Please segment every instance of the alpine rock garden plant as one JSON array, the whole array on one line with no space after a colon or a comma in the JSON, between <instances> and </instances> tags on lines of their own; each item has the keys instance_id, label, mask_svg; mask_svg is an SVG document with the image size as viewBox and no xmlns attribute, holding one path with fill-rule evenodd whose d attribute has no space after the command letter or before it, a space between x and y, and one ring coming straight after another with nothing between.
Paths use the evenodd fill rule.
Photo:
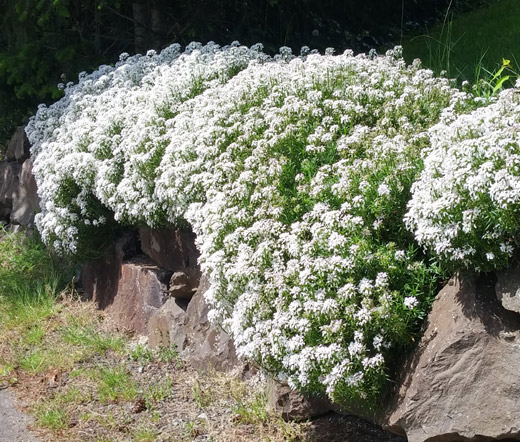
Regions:
<instances>
[{"instance_id":1,"label":"alpine rock garden plant","mask_svg":"<svg viewBox=\"0 0 520 442\"><path fill-rule=\"evenodd\" d=\"M517 105L516 93L504 94L489 108L475 110L475 101L444 78L437 78L417 62L407 66L398 47L384 55L314 53L303 47L300 57L283 47L275 57L266 56L259 45L249 48L235 44L222 48L212 43L205 46L193 43L182 53L178 45L142 56L124 57L114 67L102 66L94 73L81 75L78 83L66 85L64 98L49 107L41 106L27 127L35 162L34 168L42 201L36 223L46 243L63 254L77 254L119 225L176 226L190 225L197 235L201 266L212 284L205 296L213 317L233 336L238 355L255 361L302 391L329 396L333 401L345 404L357 399L371 405L386 389L391 369L401 350L410 345L437 289L443 260L456 248L464 263L476 257L498 262L512 251L517 164L516 119L503 117ZM480 186L476 193L450 181L460 178ZM460 202L473 197L470 209ZM473 146L473 156L464 149L465 144ZM485 213L492 205L496 219ZM441 200L446 187L451 199ZM499 169L504 174L489 181ZM488 227L495 221L503 227ZM464 161L462 171L455 162Z\"/></svg>"}]
</instances>

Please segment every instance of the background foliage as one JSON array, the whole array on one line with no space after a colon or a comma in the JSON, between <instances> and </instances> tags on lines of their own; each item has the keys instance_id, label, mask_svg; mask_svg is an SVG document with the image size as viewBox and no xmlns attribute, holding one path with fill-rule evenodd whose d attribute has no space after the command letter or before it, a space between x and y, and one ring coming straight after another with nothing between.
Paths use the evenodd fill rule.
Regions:
<instances>
[{"instance_id":1,"label":"background foliage","mask_svg":"<svg viewBox=\"0 0 520 442\"><path fill-rule=\"evenodd\" d=\"M322 50L330 45L341 51L348 47L360 52L400 43L403 33L413 29L419 30L441 17L451 2L451 11L459 11L478 6L486 1L450 0L321 0L257 0L253 1L223 0L180 0L173 4L166 0L143 1L99 0L2 0L0 6L0 146L8 139L16 125L23 124L41 102L50 103L62 95L56 86L59 82L76 81L78 72L92 70L103 63L112 62L122 52L141 53L151 48L161 49L174 42L186 44L194 40L205 42L212 40L224 45L236 39L247 46L261 41L267 51L273 53L283 44L298 49L303 45Z\"/></svg>"}]
</instances>

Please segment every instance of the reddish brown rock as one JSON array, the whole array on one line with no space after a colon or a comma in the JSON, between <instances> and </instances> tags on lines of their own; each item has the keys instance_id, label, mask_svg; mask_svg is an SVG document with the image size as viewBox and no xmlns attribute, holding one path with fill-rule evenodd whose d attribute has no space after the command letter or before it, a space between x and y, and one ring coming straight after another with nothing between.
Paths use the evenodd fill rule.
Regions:
<instances>
[{"instance_id":1,"label":"reddish brown rock","mask_svg":"<svg viewBox=\"0 0 520 442\"><path fill-rule=\"evenodd\" d=\"M148 325L148 339L149 345L153 348L164 346L173 346L180 354L183 350L186 342L186 324L189 320L185 310L178 304L174 298L169 298L162 307L151 315Z\"/></svg>"},{"instance_id":2,"label":"reddish brown rock","mask_svg":"<svg viewBox=\"0 0 520 442\"><path fill-rule=\"evenodd\" d=\"M131 330L139 334L146 334L148 330L148 322L151 317L165 302L168 297L167 283L172 273L159 268L147 259L137 258L130 262L124 263L121 267L121 274L118 282L117 291L111 303L105 309L120 328Z\"/></svg>"},{"instance_id":3,"label":"reddish brown rock","mask_svg":"<svg viewBox=\"0 0 520 442\"><path fill-rule=\"evenodd\" d=\"M477 280L468 278L454 277L438 295L429 316L427 329L414 356L405 368L400 390L394 403L388 408L384 422L386 429L407 436L409 442L520 440L520 379L517 372L520 362L520 322L517 314L504 310L496 298L494 289L496 281L488 275Z\"/></svg>"},{"instance_id":4,"label":"reddish brown rock","mask_svg":"<svg viewBox=\"0 0 520 442\"><path fill-rule=\"evenodd\" d=\"M195 234L189 230L175 229L159 229L155 230L147 228L139 228L139 235L141 242L141 249L146 254L159 266L174 272L189 267L197 267L197 261L199 253L195 245Z\"/></svg>"},{"instance_id":5,"label":"reddish brown rock","mask_svg":"<svg viewBox=\"0 0 520 442\"><path fill-rule=\"evenodd\" d=\"M174 272L170 280L169 287L169 292L172 297L179 299L183 299L190 300L196 292L200 282L200 271L197 266L192 268L185 268L178 271Z\"/></svg>"},{"instance_id":6,"label":"reddish brown rock","mask_svg":"<svg viewBox=\"0 0 520 442\"><path fill-rule=\"evenodd\" d=\"M117 293L123 260L132 258L138 253L138 244L136 232L130 231L124 233L104 255L97 260L84 263L81 270L80 284L86 298L95 301L100 309L104 309L111 305Z\"/></svg>"},{"instance_id":7,"label":"reddish brown rock","mask_svg":"<svg viewBox=\"0 0 520 442\"><path fill-rule=\"evenodd\" d=\"M204 369L210 366L218 370L225 371L230 371L237 367L240 363L237 357L232 339L225 331L215 325L211 324L208 318L209 306L205 303L204 294L209 287L209 283L206 277L202 276L200 283L199 288L189 303L186 312L188 316L188 322L186 326L186 342L183 354L185 357L189 358L192 365L197 368Z\"/></svg>"},{"instance_id":8,"label":"reddish brown rock","mask_svg":"<svg viewBox=\"0 0 520 442\"><path fill-rule=\"evenodd\" d=\"M280 416L285 420L304 420L327 413L332 409L330 402L326 399L314 397L306 397L291 388L285 383L269 378L267 383L266 394L268 404L268 408L276 414Z\"/></svg>"},{"instance_id":9,"label":"reddish brown rock","mask_svg":"<svg viewBox=\"0 0 520 442\"><path fill-rule=\"evenodd\" d=\"M19 184L13 194L12 210L10 216L10 223L25 226L33 224L35 212L39 209L39 198L37 192L37 187L35 179L32 172L32 168L33 164L31 159L27 159L22 166L19 177Z\"/></svg>"},{"instance_id":10,"label":"reddish brown rock","mask_svg":"<svg viewBox=\"0 0 520 442\"><path fill-rule=\"evenodd\" d=\"M7 161L16 161L22 163L29 158L30 154L30 144L26 136L25 131L23 126L19 126L16 130L12 137L8 143L6 153L6 157Z\"/></svg>"}]
</instances>

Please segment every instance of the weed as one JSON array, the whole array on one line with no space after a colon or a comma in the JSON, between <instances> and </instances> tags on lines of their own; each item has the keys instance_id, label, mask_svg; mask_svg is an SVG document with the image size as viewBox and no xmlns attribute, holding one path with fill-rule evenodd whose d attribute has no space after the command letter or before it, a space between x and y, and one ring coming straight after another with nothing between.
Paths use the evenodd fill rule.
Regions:
<instances>
[{"instance_id":1,"label":"weed","mask_svg":"<svg viewBox=\"0 0 520 442\"><path fill-rule=\"evenodd\" d=\"M244 423L257 424L266 422L269 418L269 414L267 410L267 403L265 395L258 392L253 398L253 399L246 402L240 402L233 408L234 414L235 412L237 421Z\"/></svg>"},{"instance_id":2,"label":"weed","mask_svg":"<svg viewBox=\"0 0 520 442\"><path fill-rule=\"evenodd\" d=\"M176 368L182 368L182 362L180 358L179 354L177 350L174 346L160 346L157 352L157 358L160 362L167 363L176 362Z\"/></svg>"},{"instance_id":3,"label":"weed","mask_svg":"<svg viewBox=\"0 0 520 442\"><path fill-rule=\"evenodd\" d=\"M135 382L123 367L107 368L98 369L97 376L99 397L102 402L129 401L133 400L137 395L137 390Z\"/></svg>"},{"instance_id":4,"label":"weed","mask_svg":"<svg viewBox=\"0 0 520 442\"><path fill-rule=\"evenodd\" d=\"M37 421L40 426L54 430L58 430L66 428L69 426L69 417L67 411L62 407L54 401L39 404L35 409L35 416Z\"/></svg>"},{"instance_id":5,"label":"weed","mask_svg":"<svg viewBox=\"0 0 520 442\"><path fill-rule=\"evenodd\" d=\"M134 361L147 363L145 362L152 362L154 359L154 355L153 351L146 346L141 344L137 344L134 348L130 350L130 358Z\"/></svg>"},{"instance_id":6,"label":"weed","mask_svg":"<svg viewBox=\"0 0 520 442\"><path fill-rule=\"evenodd\" d=\"M485 54L481 58L475 69L475 82L471 88L473 93L478 97L489 98L495 96L505 86L511 86L515 82L512 80L519 78L519 72L518 63L516 68L511 65L511 60L506 59L502 59L502 65L494 72L490 71L482 65L482 60Z\"/></svg>"},{"instance_id":7,"label":"weed","mask_svg":"<svg viewBox=\"0 0 520 442\"><path fill-rule=\"evenodd\" d=\"M173 391L173 384L172 379L168 376L165 377L167 378L163 381L151 383L147 386L144 396L146 404L146 409L152 409L155 404L163 401L171 396Z\"/></svg>"},{"instance_id":8,"label":"weed","mask_svg":"<svg viewBox=\"0 0 520 442\"><path fill-rule=\"evenodd\" d=\"M158 437L160 433L156 430L157 429L145 427L141 427L136 429L131 432L132 440L136 442L154 442Z\"/></svg>"},{"instance_id":9,"label":"weed","mask_svg":"<svg viewBox=\"0 0 520 442\"><path fill-rule=\"evenodd\" d=\"M208 389L202 387L198 379L196 379L192 386L191 392L191 396L193 400L199 408L206 408L210 406L215 400L214 392L212 390Z\"/></svg>"},{"instance_id":10,"label":"weed","mask_svg":"<svg viewBox=\"0 0 520 442\"><path fill-rule=\"evenodd\" d=\"M191 438L193 439L201 435L202 431L201 430L198 426L196 421L189 421L185 423L184 428L184 432L186 436Z\"/></svg>"}]
</instances>

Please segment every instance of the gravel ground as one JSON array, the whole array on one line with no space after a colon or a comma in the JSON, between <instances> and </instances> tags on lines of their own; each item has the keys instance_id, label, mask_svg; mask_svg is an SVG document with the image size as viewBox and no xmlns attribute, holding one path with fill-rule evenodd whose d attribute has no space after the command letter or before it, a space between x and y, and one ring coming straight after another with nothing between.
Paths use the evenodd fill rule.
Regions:
<instances>
[{"instance_id":1,"label":"gravel ground","mask_svg":"<svg viewBox=\"0 0 520 442\"><path fill-rule=\"evenodd\" d=\"M39 440L28 430L27 426L31 424L33 420L27 415L21 413L16 407L16 401L12 393L7 389L2 389L0 392L0 442L36 442Z\"/></svg>"}]
</instances>

